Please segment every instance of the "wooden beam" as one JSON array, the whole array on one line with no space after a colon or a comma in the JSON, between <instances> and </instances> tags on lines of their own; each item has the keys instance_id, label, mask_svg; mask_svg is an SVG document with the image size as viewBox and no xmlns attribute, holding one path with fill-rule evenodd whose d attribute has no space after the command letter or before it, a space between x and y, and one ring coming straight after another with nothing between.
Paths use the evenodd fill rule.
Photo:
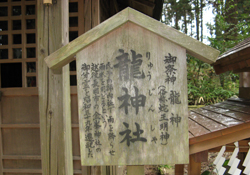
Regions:
<instances>
[{"instance_id":1,"label":"wooden beam","mask_svg":"<svg viewBox=\"0 0 250 175\"><path fill-rule=\"evenodd\" d=\"M57 69L67 64L73 60L73 56L84 48L86 47L97 40L101 37L104 36L111 31L119 27L127 21L128 16L126 12L124 11L123 11L118 14L118 17L114 18L110 18L101 24L92 29L74 40L67 45L58 50L46 58L45 61L50 69ZM85 17L85 32L88 28L86 25L87 22Z\"/></svg>"},{"instance_id":2,"label":"wooden beam","mask_svg":"<svg viewBox=\"0 0 250 175\"><path fill-rule=\"evenodd\" d=\"M239 152L248 152L249 148L248 142L250 142L250 140L240 140L242 141L238 141L239 145ZM234 142L232 143L224 145L226 146L226 151L224 152L233 152L235 148ZM221 146L214 148L208 150L208 152L219 152L221 148Z\"/></svg>"},{"instance_id":3,"label":"wooden beam","mask_svg":"<svg viewBox=\"0 0 250 175\"><path fill-rule=\"evenodd\" d=\"M1 126L1 128L9 128L7 129L14 128L27 128L25 129L30 128L35 128L39 129L40 127L40 125L38 124L0 124Z\"/></svg>"},{"instance_id":4,"label":"wooden beam","mask_svg":"<svg viewBox=\"0 0 250 175\"><path fill-rule=\"evenodd\" d=\"M52 6L47 6L43 4L43 0L38 0L37 5L37 14L38 18L37 22L38 26L38 71L39 79L38 77L39 85L39 104L40 126L41 145L42 163L42 174L56 174L65 175L65 169L64 135L63 122L63 105L62 74L61 68L57 75L48 69L44 61L45 57L58 49L64 44L63 38L69 34L64 30L63 26L66 22L62 20L69 20L63 18L61 14L68 13L68 8L64 5L69 2L67 0L62 3L62 1L57 1L57 3Z\"/></svg>"},{"instance_id":5,"label":"wooden beam","mask_svg":"<svg viewBox=\"0 0 250 175\"><path fill-rule=\"evenodd\" d=\"M141 14L141 13L130 8L127 8L121 12L102 23L86 33L82 35L67 45L58 50L46 58L45 60L49 68L56 69L60 68L70 62L75 54L83 49L100 38L104 36L115 29L128 22L132 22L176 44L186 49L188 53L197 58L205 62L209 63L213 63L219 55L219 51L208 46L180 32L145 15Z\"/></svg>"},{"instance_id":6,"label":"wooden beam","mask_svg":"<svg viewBox=\"0 0 250 175\"><path fill-rule=\"evenodd\" d=\"M36 87L29 87L27 88L1 88L0 91L2 92L2 96L16 96L14 97L19 96L38 96L38 88Z\"/></svg>"},{"instance_id":7,"label":"wooden beam","mask_svg":"<svg viewBox=\"0 0 250 175\"><path fill-rule=\"evenodd\" d=\"M195 144L190 145L189 148L189 153L192 154L207 150L220 146L231 143L237 141L245 139L250 137L250 128L246 128L248 129L245 129L231 133L226 134L219 137L207 140L202 141Z\"/></svg>"},{"instance_id":8,"label":"wooden beam","mask_svg":"<svg viewBox=\"0 0 250 175\"><path fill-rule=\"evenodd\" d=\"M250 72L250 67L245 67L245 68L234 70L233 69L233 73L239 73L246 72Z\"/></svg>"}]
</instances>

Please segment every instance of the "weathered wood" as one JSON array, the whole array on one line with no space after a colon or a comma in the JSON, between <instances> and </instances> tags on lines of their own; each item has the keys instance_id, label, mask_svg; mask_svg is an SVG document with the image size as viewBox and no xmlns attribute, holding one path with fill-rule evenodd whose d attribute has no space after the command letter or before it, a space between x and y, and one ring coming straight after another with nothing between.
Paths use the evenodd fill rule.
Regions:
<instances>
[{"instance_id":1,"label":"weathered wood","mask_svg":"<svg viewBox=\"0 0 250 175\"><path fill-rule=\"evenodd\" d=\"M71 105L70 84L70 76L69 63L62 68L62 82L63 90L62 88L63 100L63 120L64 138L65 150L64 148L65 156L65 163L64 161L65 167L65 175L72 175L73 173L73 161L72 142L72 138L71 117ZM62 1L62 6L63 10L61 11L62 19L62 44L64 45L68 44L69 40L69 13L65 13L69 8L69 2L67 1Z\"/></svg>"},{"instance_id":2,"label":"weathered wood","mask_svg":"<svg viewBox=\"0 0 250 175\"><path fill-rule=\"evenodd\" d=\"M39 155L40 153L40 144L39 129L35 128L28 128L23 129L17 128L5 128L3 129L2 130L2 137L3 151L3 155ZM18 144L18 148L17 146Z\"/></svg>"},{"instance_id":3,"label":"weathered wood","mask_svg":"<svg viewBox=\"0 0 250 175\"><path fill-rule=\"evenodd\" d=\"M36 161L32 160L32 156L39 156L40 152L40 142L39 127L38 104L38 96L27 96L2 96L0 104L0 128L0 150L1 164L0 162L1 170L1 175L7 169L17 169L20 167L29 169L30 168L38 169L41 168L41 162L38 158ZM25 154L31 156L24 156Z\"/></svg>"},{"instance_id":4,"label":"weathered wood","mask_svg":"<svg viewBox=\"0 0 250 175\"><path fill-rule=\"evenodd\" d=\"M144 171L144 166L127 166L127 175L144 175L145 174Z\"/></svg>"},{"instance_id":5,"label":"weathered wood","mask_svg":"<svg viewBox=\"0 0 250 175\"><path fill-rule=\"evenodd\" d=\"M120 18L111 18L99 25L94 28L90 31L89 31L75 39L75 40L71 42L67 45L62 48L64 49L60 49L53 54L46 58L47 62L49 68L56 69L61 67L72 61L74 55L85 47L89 45L93 42L100 38L102 36L106 34L116 28L117 28L126 22L128 17L127 13L123 11L118 14ZM87 21L85 19L85 32L89 27L86 26ZM109 23L112 25L107 25L107 23ZM86 5L85 8L87 8ZM67 52L64 51L68 50L67 51Z\"/></svg>"},{"instance_id":6,"label":"weathered wood","mask_svg":"<svg viewBox=\"0 0 250 175\"><path fill-rule=\"evenodd\" d=\"M184 164L188 162L188 157L187 153L188 143L187 110L187 101L186 76L186 66L185 61L186 57L184 49L153 33L132 23L128 23L102 38L77 54L78 86L79 121L80 127L81 160L83 165L137 165L152 164L175 163L180 163ZM106 69L104 73L106 79L101 80L97 79L97 86L101 97L101 86L108 87L112 85L112 102L114 106L109 107L106 104L104 108L98 103L99 108L94 108L95 104L92 86L94 85L93 75L85 72L85 66L96 64L101 65L102 63L110 65L112 73L111 85L106 84L108 76L106 73L111 71ZM132 60L131 52L134 51L136 55L143 54L140 58L143 63L139 69L146 74L151 71L151 77L139 79L131 77L130 81L124 81L119 78L119 69L112 66L118 63L116 57L122 54L120 49L124 49L124 54L127 53ZM102 117L100 122L101 128L100 130L101 134L99 140L102 145L101 152L98 152L99 145L93 149L93 156L87 147L86 134L85 130L87 121L85 104L91 102L91 108L88 115L91 117L92 128L90 132L92 136L96 138L93 121L96 113ZM118 96L122 96L126 93L124 89L128 89L128 93L132 98L135 94L136 88L138 88L138 95L144 94L147 99L144 106L140 107L140 113L137 113L134 107L129 107L128 111L119 108L123 103L118 100ZM159 110L160 103L158 98L162 88L168 92L164 98L168 98L169 111L165 114L169 121L174 121L177 116L181 117L178 122L169 122L166 129L161 128L162 124L161 115L164 112ZM168 58L170 54L177 59L174 65L176 72L176 82L172 82L165 86L165 66L164 59ZM139 142L131 143L131 146L123 140L126 135L118 134L127 128L125 123L129 124L127 127L131 132L131 137L134 137L137 123L143 131L141 137L145 137L148 143ZM177 101L170 104L170 97L173 90L179 94ZM109 131L109 127L113 127L115 138L110 144ZM111 100L107 98L108 91L105 96L99 98L99 103L104 98L105 102ZM155 155L155 152L161 152L167 155L160 154ZM85 73L90 78L85 81ZM153 65L149 71L148 63ZM83 88L90 86L87 92ZM167 135L164 139L163 133ZM86 99L88 94L90 99ZM82 82L88 82L87 85ZM128 67L132 66L128 63ZM151 141L154 137L155 141ZM113 118L114 122L109 117Z\"/></svg>"},{"instance_id":7,"label":"weathered wood","mask_svg":"<svg viewBox=\"0 0 250 175\"><path fill-rule=\"evenodd\" d=\"M184 164L176 164L175 167L175 175L184 175Z\"/></svg>"},{"instance_id":8,"label":"weathered wood","mask_svg":"<svg viewBox=\"0 0 250 175\"><path fill-rule=\"evenodd\" d=\"M100 0L90 0L89 2L91 9L91 16L85 16L90 19L92 20L90 22L91 28L85 28L85 32L86 32L92 28L98 25L99 23L100 25ZM106 171L106 167L104 166L91 166L91 175L103 175L107 174L105 173Z\"/></svg>"},{"instance_id":9,"label":"weathered wood","mask_svg":"<svg viewBox=\"0 0 250 175\"><path fill-rule=\"evenodd\" d=\"M191 144L189 147L189 153L192 154L207 150L220 146L230 143L240 140L242 140L250 137L250 128L249 128L234 132L230 134L221 135L220 137L214 138L211 140L206 140L195 144Z\"/></svg>"},{"instance_id":10,"label":"weathered wood","mask_svg":"<svg viewBox=\"0 0 250 175\"><path fill-rule=\"evenodd\" d=\"M201 171L201 163L199 162L195 162L193 155L190 155L189 158L188 173L190 175L200 175Z\"/></svg>"},{"instance_id":11,"label":"weathered wood","mask_svg":"<svg viewBox=\"0 0 250 175\"><path fill-rule=\"evenodd\" d=\"M67 45L58 50L54 53L49 56L45 59L47 64L51 69L55 69L60 68L71 61L73 55L80 51L101 37L102 37L113 30L130 21L131 22L144 28L186 49L188 53L205 62L210 63L214 62L219 55L219 51L208 46L172 28L138 12L130 8L126 9L97 26L90 31L82 35Z\"/></svg>"},{"instance_id":12,"label":"weathered wood","mask_svg":"<svg viewBox=\"0 0 250 175\"><path fill-rule=\"evenodd\" d=\"M18 125L23 124L27 124L25 125L32 124L39 124L38 100L38 96L7 96L9 97L3 96L2 99L2 110L3 108L2 112L2 123L6 125L7 124L13 125L14 124Z\"/></svg>"},{"instance_id":13,"label":"weathered wood","mask_svg":"<svg viewBox=\"0 0 250 175\"><path fill-rule=\"evenodd\" d=\"M241 130L245 130L250 128L250 123L248 123L250 122L238 125L221 130L217 131L215 131L211 133L196 137L189 139L189 145L191 145L202 142L209 140L210 140L223 136L229 135L234 133L235 132L242 132L240 131L244 132ZM201 151L203 151L202 149ZM198 152L200 152L199 150Z\"/></svg>"},{"instance_id":14,"label":"weathered wood","mask_svg":"<svg viewBox=\"0 0 250 175\"><path fill-rule=\"evenodd\" d=\"M38 15L38 62L39 84L39 99L40 121L41 126L40 130L41 136L42 167L43 174L59 174L64 175L65 173L64 135L63 128L63 104L62 77L61 73L56 74L49 70L45 64L43 58L61 47L63 43L63 39L65 35L68 36L68 34L63 33L63 20L69 20L67 19L62 19L62 13L68 13L68 8L64 7L65 3L68 3L68 0L61 4L61 0L56 2L58 3L51 6L47 6L43 5L43 1L39 0L37 3L38 9L37 13Z\"/></svg>"},{"instance_id":15,"label":"weathered wood","mask_svg":"<svg viewBox=\"0 0 250 175\"><path fill-rule=\"evenodd\" d=\"M39 100L39 106L40 128L41 145L42 165L42 173L45 174L50 174L50 161L49 163L50 156L49 151L50 153L50 143L49 139L50 135L50 126L47 126L47 124L50 124L50 117L46 115L48 115L47 107L48 99L48 81L47 83L48 69L44 63L44 59L48 54L48 48L47 43L49 42L48 39L48 20L49 16L48 9L47 7L46 9L41 0L37 2L37 10L38 18L37 16L38 38L38 70Z\"/></svg>"},{"instance_id":16,"label":"weathered wood","mask_svg":"<svg viewBox=\"0 0 250 175\"><path fill-rule=\"evenodd\" d=\"M63 114L64 130L65 154L65 165L68 165L64 167L66 168L66 170L65 174L69 174L67 175L73 174L73 164L72 141L72 137L71 118L71 107L70 91L69 66L70 65L67 65L63 67L63 109Z\"/></svg>"}]
</instances>

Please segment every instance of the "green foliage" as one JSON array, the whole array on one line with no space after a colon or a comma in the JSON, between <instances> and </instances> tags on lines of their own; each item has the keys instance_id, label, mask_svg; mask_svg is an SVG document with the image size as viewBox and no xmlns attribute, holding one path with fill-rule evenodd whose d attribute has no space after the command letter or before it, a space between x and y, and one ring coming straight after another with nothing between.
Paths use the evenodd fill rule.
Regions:
<instances>
[{"instance_id":1,"label":"green foliage","mask_svg":"<svg viewBox=\"0 0 250 175\"><path fill-rule=\"evenodd\" d=\"M211 36L209 39L211 46L219 50L223 53L237 44L250 36L249 27L250 29L250 18L248 10L250 7L250 1L246 0L242 0L234 1L235 0L219 1L213 0L212 3L214 7L215 21L215 25L207 24L208 29L210 30Z\"/></svg>"},{"instance_id":2,"label":"green foliage","mask_svg":"<svg viewBox=\"0 0 250 175\"><path fill-rule=\"evenodd\" d=\"M207 27L210 31L211 36L208 38L210 42L210 46L217 49L223 53L248 37L250 37L250 17L248 9L250 8L250 0L170 0L164 0L162 22L175 28L191 36L196 36L196 39L202 41L203 37L203 8L212 5L213 11L215 16L213 24L207 24ZM190 56L187 56L188 78L188 97L189 105L207 105L219 102L238 94L239 82L239 75L233 74L232 72L228 72L218 75L216 75L212 66Z\"/></svg>"},{"instance_id":3,"label":"green foliage","mask_svg":"<svg viewBox=\"0 0 250 175\"><path fill-rule=\"evenodd\" d=\"M224 168L225 167L228 165L229 161L229 160L230 159L226 160L225 161L223 164Z\"/></svg>"},{"instance_id":4,"label":"green foliage","mask_svg":"<svg viewBox=\"0 0 250 175\"><path fill-rule=\"evenodd\" d=\"M187 61L188 63L188 75L187 73L188 81L188 97L189 105L203 105L203 104L207 105L216 103L224 100L233 96L233 95L237 95L238 91L239 83L239 79L238 75L234 74L231 73L231 72L223 74L223 84L221 84L221 81L220 76L216 75L212 66L197 59L193 57L189 56Z\"/></svg>"}]
</instances>

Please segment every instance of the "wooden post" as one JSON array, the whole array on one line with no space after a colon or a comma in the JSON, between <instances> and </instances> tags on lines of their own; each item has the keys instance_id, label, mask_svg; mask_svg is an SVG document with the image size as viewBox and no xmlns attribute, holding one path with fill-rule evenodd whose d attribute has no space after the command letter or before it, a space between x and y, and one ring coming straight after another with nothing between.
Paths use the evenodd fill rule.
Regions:
<instances>
[{"instance_id":1,"label":"wooden post","mask_svg":"<svg viewBox=\"0 0 250 175\"><path fill-rule=\"evenodd\" d=\"M68 23L68 17L66 18L62 17L62 13L67 16L68 12L68 1L59 1L51 6L47 6L43 4L43 0L38 0L37 4L38 32L38 71L39 79L38 77L39 93L39 105L40 127L41 146L42 162L42 174L57 174L64 175L66 170L65 161L65 149L69 147L64 145L64 131L67 132L68 128L64 130L63 119L63 88L62 69L58 70L57 73L48 70L47 66L44 61L44 58L48 55L52 53L67 43L68 31L63 25ZM67 166L67 172L71 171L72 162ZM69 152L66 153L69 155Z\"/></svg>"},{"instance_id":2,"label":"wooden post","mask_svg":"<svg viewBox=\"0 0 250 175\"><path fill-rule=\"evenodd\" d=\"M127 166L127 175L144 175L145 174L144 171L144 166Z\"/></svg>"},{"instance_id":3,"label":"wooden post","mask_svg":"<svg viewBox=\"0 0 250 175\"><path fill-rule=\"evenodd\" d=\"M188 174L191 175L200 175L201 171L201 162L195 162L195 158L193 157L196 155L190 155L189 158Z\"/></svg>"},{"instance_id":4,"label":"wooden post","mask_svg":"<svg viewBox=\"0 0 250 175\"><path fill-rule=\"evenodd\" d=\"M184 164L176 164L175 167L175 175L184 175Z\"/></svg>"},{"instance_id":5,"label":"wooden post","mask_svg":"<svg viewBox=\"0 0 250 175\"><path fill-rule=\"evenodd\" d=\"M63 67L62 72L63 92L63 120L64 136L65 150L64 148L65 156L65 174L68 175L72 175L73 173L73 156L72 141L72 137L71 116L71 105L70 84L70 73L69 64L67 64L67 65ZM69 7L69 2L67 1L61 1L63 10L61 11L62 19L62 44L65 45L69 43L69 15L68 11Z\"/></svg>"}]
</instances>

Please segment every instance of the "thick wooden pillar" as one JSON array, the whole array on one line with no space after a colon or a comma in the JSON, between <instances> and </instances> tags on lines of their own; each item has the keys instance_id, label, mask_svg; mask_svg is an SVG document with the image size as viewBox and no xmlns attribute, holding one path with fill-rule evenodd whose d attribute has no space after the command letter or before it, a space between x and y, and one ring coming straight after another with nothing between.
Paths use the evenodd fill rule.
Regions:
<instances>
[{"instance_id":1,"label":"thick wooden pillar","mask_svg":"<svg viewBox=\"0 0 250 175\"><path fill-rule=\"evenodd\" d=\"M184 175L184 164L176 164L175 167L175 175Z\"/></svg>"},{"instance_id":2,"label":"thick wooden pillar","mask_svg":"<svg viewBox=\"0 0 250 175\"><path fill-rule=\"evenodd\" d=\"M38 69L39 105L40 127L41 146L42 162L42 173L45 175L51 175L58 174L62 175L67 174L73 174L72 149L70 154L70 145L65 145L65 139L71 138L71 134L66 133L72 129L63 125L68 122L65 113L63 105L68 106L63 103L63 99L68 98L68 96L63 96L63 93L67 93L67 88L63 90L63 85L66 86L63 82L67 82L67 73L62 75L62 69L53 72L47 68L47 66L44 61L44 58L64 45L68 42L68 0L62 1L54 1L54 4L50 5L44 5L42 0L37 1L38 47ZM67 72L68 68L64 68L63 72ZM65 165L66 159L69 164ZM67 107L66 110L70 110Z\"/></svg>"},{"instance_id":3,"label":"thick wooden pillar","mask_svg":"<svg viewBox=\"0 0 250 175\"><path fill-rule=\"evenodd\" d=\"M72 140L71 111L71 105L70 84L70 72L69 63L62 68L62 72L63 98L63 126L64 140L63 140L65 145L64 150L65 155L64 159L65 169L65 174L68 175L72 175L74 171L73 170L73 155ZM69 6L69 2L68 0L64 0L60 3L62 3L62 9L61 13L62 17L62 30L63 28L62 35L62 46L63 46L69 43L69 11L68 13Z\"/></svg>"},{"instance_id":4,"label":"thick wooden pillar","mask_svg":"<svg viewBox=\"0 0 250 175\"><path fill-rule=\"evenodd\" d=\"M188 174L191 175L200 175L201 171L201 162L207 162L208 160L208 151L202 151L204 152L199 152L195 154L190 155L189 158Z\"/></svg>"}]
</instances>

